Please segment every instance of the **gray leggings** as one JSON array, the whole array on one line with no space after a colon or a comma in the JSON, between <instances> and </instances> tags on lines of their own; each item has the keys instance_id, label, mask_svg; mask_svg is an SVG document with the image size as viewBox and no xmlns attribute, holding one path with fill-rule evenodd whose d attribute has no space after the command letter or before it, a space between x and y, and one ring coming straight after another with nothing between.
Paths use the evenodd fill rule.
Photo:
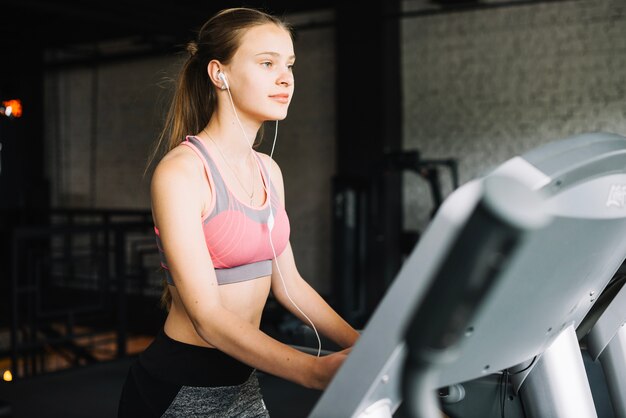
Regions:
<instances>
[{"instance_id":1,"label":"gray leggings","mask_svg":"<svg viewBox=\"0 0 626 418\"><path fill-rule=\"evenodd\" d=\"M262 398L256 373L253 372L248 380L243 384L235 386L209 387L200 387L182 386L175 398L162 416L163 418L186 417L211 417L268 418L269 415Z\"/></svg>"}]
</instances>

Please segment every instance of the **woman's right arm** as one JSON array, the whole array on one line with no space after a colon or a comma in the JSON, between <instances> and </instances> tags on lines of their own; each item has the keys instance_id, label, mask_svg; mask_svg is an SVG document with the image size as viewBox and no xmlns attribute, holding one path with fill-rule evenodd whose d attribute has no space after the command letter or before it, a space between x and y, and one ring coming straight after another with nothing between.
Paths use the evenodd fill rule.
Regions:
<instances>
[{"instance_id":1,"label":"woman's right arm","mask_svg":"<svg viewBox=\"0 0 626 418\"><path fill-rule=\"evenodd\" d=\"M153 213L160 235L163 249L167 255L168 265L186 312L199 336L213 346L252 367L297 383L306 387L324 389L346 356L344 352L318 358L301 352L268 336L257 328L223 307L218 290L218 285L213 266L205 241L200 221L202 210L201 189L196 162L185 153L181 153L172 158L166 158L157 166L152 179L151 190Z\"/></svg>"}]
</instances>

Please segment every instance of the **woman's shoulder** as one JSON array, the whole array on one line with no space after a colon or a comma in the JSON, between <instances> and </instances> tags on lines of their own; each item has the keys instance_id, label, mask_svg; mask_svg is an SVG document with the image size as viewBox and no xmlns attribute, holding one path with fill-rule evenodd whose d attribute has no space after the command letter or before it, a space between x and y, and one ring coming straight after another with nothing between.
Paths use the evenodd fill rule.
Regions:
<instances>
[{"instance_id":1,"label":"woman's shoulder","mask_svg":"<svg viewBox=\"0 0 626 418\"><path fill-rule=\"evenodd\" d=\"M255 150L256 153L259 157L265 167L272 170L273 171L271 173L273 177L276 173L282 177L282 173L278 163L268 155L264 153L256 151Z\"/></svg>"},{"instance_id":2,"label":"woman's shoulder","mask_svg":"<svg viewBox=\"0 0 626 418\"><path fill-rule=\"evenodd\" d=\"M201 179L203 175L203 165L195 153L188 147L182 146L178 146L166 153L159 162L155 168L152 178L152 184L168 184L171 182L182 184L192 184Z\"/></svg>"}]
</instances>

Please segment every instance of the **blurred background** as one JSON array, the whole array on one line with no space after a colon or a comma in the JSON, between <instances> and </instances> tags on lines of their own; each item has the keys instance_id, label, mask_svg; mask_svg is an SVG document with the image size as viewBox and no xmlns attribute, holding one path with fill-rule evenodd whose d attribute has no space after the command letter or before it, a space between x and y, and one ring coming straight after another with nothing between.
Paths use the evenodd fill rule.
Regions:
<instances>
[{"instance_id":1,"label":"blurred background","mask_svg":"<svg viewBox=\"0 0 626 418\"><path fill-rule=\"evenodd\" d=\"M225 7L252 6L282 16L295 27L296 89L288 117L280 126L275 157L285 177L286 203L292 226L291 241L300 273L355 327L363 327L443 199L456 187L509 158L547 142L584 132L600 131L626 134L626 3L620 0L378 0L367 2L319 0L230 2L68 1L1 0L0 5L0 373L0 394L5 410L36 407L25 400L35 392L49 395L48 415L60 401L53 386L98 410L89 416L113 416L129 359L148 345L166 315L159 305L162 281L150 212L148 156L161 129L177 72L185 57L184 46L209 16ZM270 298L263 318L263 330L290 344L308 346L316 344L307 330ZM302 393L304 405L316 396L307 391ZM260 151L270 151L266 140Z\"/></svg>"}]
</instances>

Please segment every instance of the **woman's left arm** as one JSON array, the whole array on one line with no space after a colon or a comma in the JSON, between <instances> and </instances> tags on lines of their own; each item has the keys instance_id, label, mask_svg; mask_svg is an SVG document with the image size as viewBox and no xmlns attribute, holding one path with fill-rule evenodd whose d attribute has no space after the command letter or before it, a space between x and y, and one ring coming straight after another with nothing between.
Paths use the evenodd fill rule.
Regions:
<instances>
[{"instance_id":1,"label":"woman's left arm","mask_svg":"<svg viewBox=\"0 0 626 418\"><path fill-rule=\"evenodd\" d=\"M279 303L309 326L311 324L294 305L294 303L305 313L314 324L318 331L342 347L347 348L354 345L359 336L358 332L336 313L320 295L302 278L297 269L290 243L286 247L273 262L271 285L272 291ZM284 206L284 190L282 174L278 165L267 156L261 155L266 167L271 167L271 181L280 196L280 201Z\"/></svg>"},{"instance_id":2,"label":"woman's left arm","mask_svg":"<svg viewBox=\"0 0 626 418\"><path fill-rule=\"evenodd\" d=\"M319 294L298 273L290 244L288 244L284 251L274 260L272 276L272 291L278 302L307 325L311 324L294 305L294 303L305 313L314 324L318 331L342 347L347 348L353 346L360 334L337 314Z\"/></svg>"}]
</instances>

